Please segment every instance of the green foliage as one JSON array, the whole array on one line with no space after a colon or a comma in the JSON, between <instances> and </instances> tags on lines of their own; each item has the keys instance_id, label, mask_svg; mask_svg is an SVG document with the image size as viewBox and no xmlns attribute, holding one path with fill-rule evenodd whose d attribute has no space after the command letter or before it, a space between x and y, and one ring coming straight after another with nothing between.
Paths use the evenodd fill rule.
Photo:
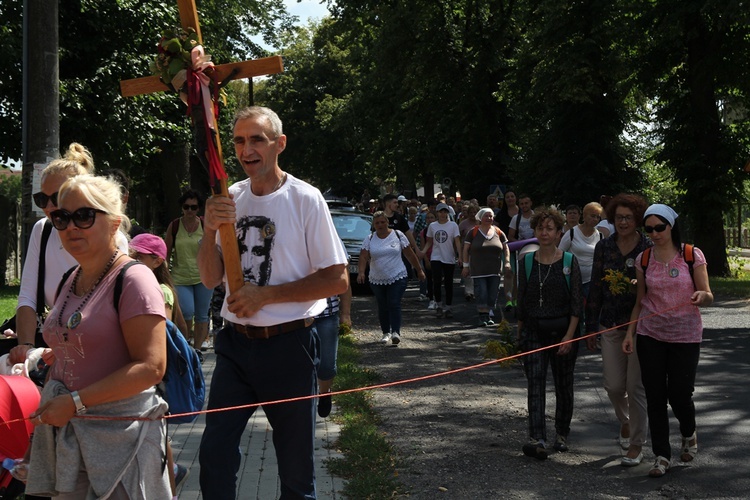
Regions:
<instances>
[{"instance_id":1,"label":"green foliage","mask_svg":"<svg viewBox=\"0 0 750 500\"><path fill-rule=\"evenodd\" d=\"M20 201L21 195L21 175L15 175L10 176L0 175L0 197L10 200Z\"/></svg>"}]
</instances>

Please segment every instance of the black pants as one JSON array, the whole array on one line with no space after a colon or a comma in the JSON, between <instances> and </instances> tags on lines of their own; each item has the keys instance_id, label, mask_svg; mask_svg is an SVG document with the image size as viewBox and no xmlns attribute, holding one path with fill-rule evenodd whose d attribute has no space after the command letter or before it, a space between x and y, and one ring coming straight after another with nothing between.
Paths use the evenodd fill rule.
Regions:
<instances>
[{"instance_id":1,"label":"black pants","mask_svg":"<svg viewBox=\"0 0 750 500\"><path fill-rule=\"evenodd\" d=\"M692 398L700 351L700 343L673 343L660 341L644 335L639 335L636 344L646 398L653 453L657 456L662 456L671 460L671 447L669 441L669 419L667 403L671 406L675 417L679 422L681 437L690 438L696 429L695 408Z\"/></svg>"},{"instance_id":2,"label":"black pants","mask_svg":"<svg viewBox=\"0 0 750 500\"><path fill-rule=\"evenodd\" d=\"M442 293L441 286L444 280L445 284L445 300L444 304L449 307L452 303L453 297L453 277L455 268L455 264L447 264L440 261L432 260L431 265L432 269L434 300L440 305L442 298Z\"/></svg>"}]
</instances>

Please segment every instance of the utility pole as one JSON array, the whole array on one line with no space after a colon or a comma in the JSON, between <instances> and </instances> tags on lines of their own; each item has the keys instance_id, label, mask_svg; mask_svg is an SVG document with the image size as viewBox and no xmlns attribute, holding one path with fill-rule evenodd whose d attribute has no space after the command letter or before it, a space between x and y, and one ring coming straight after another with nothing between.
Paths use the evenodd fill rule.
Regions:
<instances>
[{"instance_id":1,"label":"utility pole","mask_svg":"<svg viewBox=\"0 0 750 500\"><path fill-rule=\"evenodd\" d=\"M34 213L32 204L33 176L35 165L40 168L59 156L59 79L58 40L58 0L24 0L23 13L23 81L22 124L22 254L25 259L31 229L38 218Z\"/></svg>"}]
</instances>

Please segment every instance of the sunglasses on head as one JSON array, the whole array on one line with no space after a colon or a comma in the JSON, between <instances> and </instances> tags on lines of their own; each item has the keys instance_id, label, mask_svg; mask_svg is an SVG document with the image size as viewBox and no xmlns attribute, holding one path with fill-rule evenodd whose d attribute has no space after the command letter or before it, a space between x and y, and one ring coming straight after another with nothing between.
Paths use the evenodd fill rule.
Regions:
<instances>
[{"instance_id":1,"label":"sunglasses on head","mask_svg":"<svg viewBox=\"0 0 750 500\"><path fill-rule=\"evenodd\" d=\"M57 206L58 196L58 192L53 193L52 195L48 195L42 192L36 192L32 197L34 202L39 208L44 209L47 205L50 200L54 206Z\"/></svg>"},{"instance_id":2,"label":"sunglasses on head","mask_svg":"<svg viewBox=\"0 0 750 500\"><path fill-rule=\"evenodd\" d=\"M655 231L655 232L660 233L666 230L667 226L667 224L659 224L655 226L647 226L649 225L644 226L644 229L646 233L651 233Z\"/></svg>"},{"instance_id":3,"label":"sunglasses on head","mask_svg":"<svg viewBox=\"0 0 750 500\"><path fill-rule=\"evenodd\" d=\"M199 205L195 204L185 204L181 207L185 210L189 210L196 211L199 209Z\"/></svg>"},{"instance_id":4,"label":"sunglasses on head","mask_svg":"<svg viewBox=\"0 0 750 500\"><path fill-rule=\"evenodd\" d=\"M68 227L71 220L78 229L86 229L92 227L95 222L96 213L106 214L107 212L98 209L87 207L83 207L76 210L72 213L64 209L60 209L53 211L50 215L53 226L59 231L63 231Z\"/></svg>"}]
</instances>

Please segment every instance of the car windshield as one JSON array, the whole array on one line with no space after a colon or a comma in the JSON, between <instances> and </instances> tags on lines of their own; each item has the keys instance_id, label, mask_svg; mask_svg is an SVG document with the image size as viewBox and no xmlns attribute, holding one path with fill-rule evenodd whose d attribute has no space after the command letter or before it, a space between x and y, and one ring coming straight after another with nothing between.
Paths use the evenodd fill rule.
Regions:
<instances>
[{"instance_id":1,"label":"car windshield","mask_svg":"<svg viewBox=\"0 0 750 500\"><path fill-rule=\"evenodd\" d=\"M352 241L361 242L370 234L371 220L369 216L365 214L359 214L355 213L347 214L343 214L331 213L335 228L340 238L345 241Z\"/></svg>"}]
</instances>

